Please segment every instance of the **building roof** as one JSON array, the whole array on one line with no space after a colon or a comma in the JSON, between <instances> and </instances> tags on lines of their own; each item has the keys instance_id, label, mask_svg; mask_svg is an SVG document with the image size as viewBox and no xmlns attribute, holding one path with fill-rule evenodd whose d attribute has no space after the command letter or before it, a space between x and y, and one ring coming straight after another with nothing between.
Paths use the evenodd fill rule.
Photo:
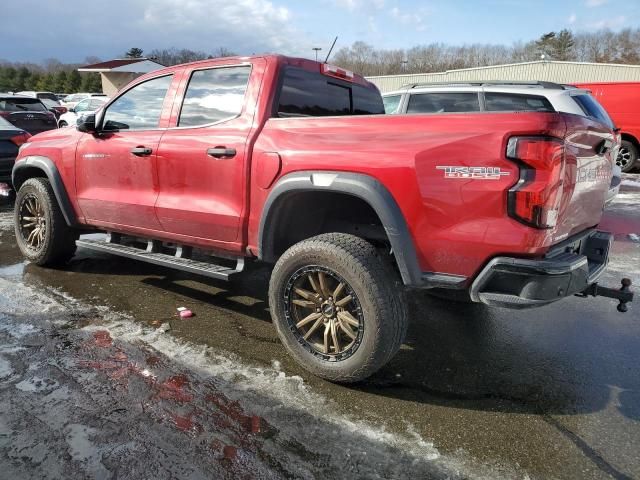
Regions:
<instances>
[{"instance_id":1,"label":"building roof","mask_svg":"<svg viewBox=\"0 0 640 480\"><path fill-rule=\"evenodd\" d=\"M78 68L78 71L83 72L109 72L113 71L120 72L125 72L144 73L165 67L164 65L145 58L128 58L126 59L115 59L103 62L88 65Z\"/></svg>"},{"instance_id":2,"label":"building roof","mask_svg":"<svg viewBox=\"0 0 640 480\"><path fill-rule=\"evenodd\" d=\"M535 81L546 81L564 84L620 81L635 82L640 81L640 65L635 65L555 61L540 60L528 62L487 66L419 74L408 74L377 76L370 76L365 78L377 85L382 92L386 92L399 89L405 85L413 83L483 81L494 80Z\"/></svg>"}]
</instances>

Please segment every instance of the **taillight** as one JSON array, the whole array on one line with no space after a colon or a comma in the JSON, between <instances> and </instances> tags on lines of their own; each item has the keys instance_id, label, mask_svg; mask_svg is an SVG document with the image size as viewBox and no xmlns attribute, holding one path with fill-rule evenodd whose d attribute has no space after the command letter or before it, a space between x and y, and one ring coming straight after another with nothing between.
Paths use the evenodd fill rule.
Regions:
<instances>
[{"instance_id":1,"label":"taillight","mask_svg":"<svg viewBox=\"0 0 640 480\"><path fill-rule=\"evenodd\" d=\"M28 139L32 136L28 133L26 132L21 134L10 138L10 141L19 147L28 141Z\"/></svg>"},{"instance_id":2,"label":"taillight","mask_svg":"<svg viewBox=\"0 0 640 480\"><path fill-rule=\"evenodd\" d=\"M509 139L506 156L520 164L520 178L517 184L508 191L508 212L510 216L527 225L537 228L546 229L555 227L558 219L562 199L565 163L564 142L558 139L547 137L513 137Z\"/></svg>"},{"instance_id":3,"label":"taillight","mask_svg":"<svg viewBox=\"0 0 640 480\"><path fill-rule=\"evenodd\" d=\"M0 113L0 117L5 118L9 118L10 116L10 112L3 111L1 112Z\"/></svg>"}]
</instances>

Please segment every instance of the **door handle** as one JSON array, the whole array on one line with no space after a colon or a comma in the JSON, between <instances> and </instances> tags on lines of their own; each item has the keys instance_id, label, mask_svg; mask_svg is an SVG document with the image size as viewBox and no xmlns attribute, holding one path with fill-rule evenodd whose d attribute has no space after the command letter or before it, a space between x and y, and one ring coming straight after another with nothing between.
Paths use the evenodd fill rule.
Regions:
<instances>
[{"instance_id":1,"label":"door handle","mask_svg":"<svg viewBox=\"0 0 640 480\"><path fill-rule=\"evenodd\" d=\"M146 156L151 155L152 151L152 149L147 147L142 146L138 146L131 149L130 151L133 155L140 156Z\"/></svg>"},{"instance_id":2,"label":"door handle","mask_svg":"<svg viewBox=\"0 0 640 480\"><path fill-rule=\"evenodd\" d=\"M226 158L233 158L236 154L236 148L216 147L207 149L207 155L212 157L221 159Z\"/></svg>"}]
</instances>

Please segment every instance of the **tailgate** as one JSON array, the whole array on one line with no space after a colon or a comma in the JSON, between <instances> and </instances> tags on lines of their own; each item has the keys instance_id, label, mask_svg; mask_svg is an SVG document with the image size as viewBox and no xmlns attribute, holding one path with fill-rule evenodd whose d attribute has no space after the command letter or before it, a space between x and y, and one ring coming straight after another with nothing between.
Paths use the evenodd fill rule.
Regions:
<instances>
[{"instance_id":1,"label":"tailgate","mask_svg":"<svg viewBox=\"0 0 640 480\"><path fill-rule=\"evenodd\" d=\"M17 127L27 131L28 132L33 135L38 133L56 128L56 124L55 117L47 112L13 112L7 117L7 120Z\"/></svg>"},{"instance_id":2,"label":"tailgate","mask_svg":"<svg viewBox=\"0 0 640 480\"><path fill-rule=\"evenodd\" d=\"M557 222L553 234L554 242L560 241L574 234L596 225L600 222L607 193L611 183L614 150L617 150L617 138L612 130L600 123L579 115L563 114L567 128L565 136L565 165L562 197Z\"/></svg>"}]
</instances>

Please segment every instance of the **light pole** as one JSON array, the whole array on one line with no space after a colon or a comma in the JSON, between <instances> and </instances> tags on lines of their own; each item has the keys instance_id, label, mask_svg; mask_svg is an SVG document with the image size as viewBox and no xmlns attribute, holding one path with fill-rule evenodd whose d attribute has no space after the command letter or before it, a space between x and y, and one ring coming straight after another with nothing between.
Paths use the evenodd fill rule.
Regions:
<instances>
[{"instance_id":1,"label":"light pole","mask_svg":"<svg viewBox=\"0 0 640 480\"><path fill-rule=\"evenodd\" d=\"M315 57L316 63L318 60L318 52L322 50L322 48L320 47L314 47L311 49L315 51Z\"/></svg>"}]
</instances>

